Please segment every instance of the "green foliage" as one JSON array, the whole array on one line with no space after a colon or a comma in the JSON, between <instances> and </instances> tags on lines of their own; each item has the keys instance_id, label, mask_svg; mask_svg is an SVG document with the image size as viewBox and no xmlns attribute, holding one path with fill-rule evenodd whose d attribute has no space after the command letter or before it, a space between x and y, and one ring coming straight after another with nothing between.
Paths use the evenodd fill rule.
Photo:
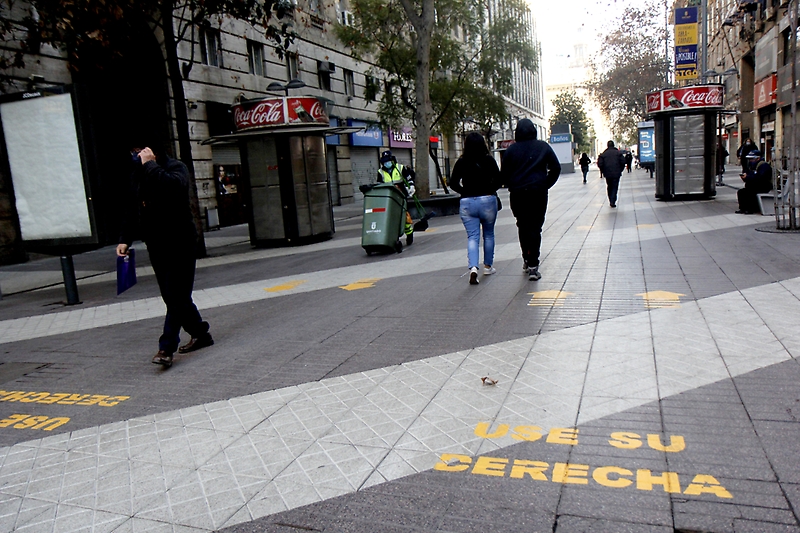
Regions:
<instances>
[{"instance_id":1,"label":"green foliage","mask_svg":"<svg viewBox=\"0 0 800 533\"><path fill-rule=\"evenodd\" d=\"M636 139L636 124L644 117L646 93L665 86L665 81L668 77L670 61L665 54L666 33L661 21L653 15L663 9L659 4L650 2L641 8L626 7L613 30L603 37L600 53L593 61L593 77L590 87L602 111L610 119L613 135L627 144L634 144Z\"/></svg>"},{"instance_id":2,"label":"green foliage","mask_svg":"<svg viewBox=\"0 0 800 533\"><path fill-rule=\"evenodd\" d=\"M485 128L507 115L504 97L511 94L513 78L512 66L507 58L514 58L525 68L532 71L537 68L538 50L530 41L530 29L520 13L528 13L528 6L521 0L505 0L503 7L489 16L488 4L480 0L435 0L436 21L431 40L431 67L427 75L430 82L429 92L433 115L431 126L451 135L467 119ZM414 96L417 65L416 32L399 2L383 0L351 0L350 8L356 17L353 26L339 26L336 31L339 38L350 49L353 57L372 60L380 69L387 89L380 96L378 113L383 123L395 126L413 119L417 104Z\"/></svg>"},{"instance_id":3,"label":"green foliage","mask_svg":"<svg viewBox=\"0 0 800 533\"><path fill-rule=\"evenodd\" d=\"M555 110L550 119L550 124L570 124L572 127L572 133L579 152L591 152L591 136L590 132L591 126L584 109L584 101L578 97L576 93L571 91L566 91L559 94L554 98L553 103Z\"/></svg>"}]
</instances>

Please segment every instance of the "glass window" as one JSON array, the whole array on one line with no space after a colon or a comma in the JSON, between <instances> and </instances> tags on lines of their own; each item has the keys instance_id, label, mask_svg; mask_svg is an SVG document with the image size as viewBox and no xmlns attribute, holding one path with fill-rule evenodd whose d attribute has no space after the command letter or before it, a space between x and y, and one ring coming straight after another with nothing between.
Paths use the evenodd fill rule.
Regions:
<instances>
[{"instance_id":1,"label":"glass window","mask_svg":"<svg viewBox=\"0 0 800 533\"><path fill-rule=\"evenodd\" d=\"M222 67L221 43L219 30L207 28L200 29L200 42L202 63L206 65Z\"/></svg>"},{"instance_id":2,"label":"glass window","mask_svg":"<svg viewBox=\"0 0 800 533\"><path fill-rule=\"evenodd\" d=\"M298 54L296 53L287 52L286 55L287 77L289 81L293 79L299 79L299 65Z\"/></svg>"},{"instance_id":3,"label":"glass window","mask_svg":"<svg viewBox=\"0 0 800 533\"><path fill-rule=\"evenodd\" d=\"M317 67L319 82L319 88L324 90L331 91L331 74L333 69L330 67L330 63L326 61L317 61Z\"/></svg>"},{"instance_id":4,"label":"glass window","mask_svg":"<svg viewBox=\"0 0 800 533\"><path fill-rule=\"evenodd\" d=\"M257 41L247 40L248 57L249 67L249 72L257 76L265 76L264 61L263 44Z\"/></svg>"},{"instance_id":5,"label":"glass window","mask_svg":"<svg viewBox=\"0 0 800 533\"><path fill-rule=\"evenodd\" d=\"M345 90L345 94L350 97L355 97L355 91L354 74L351 70L343 69L344 80Z\"/></svg>"}]
</instances>

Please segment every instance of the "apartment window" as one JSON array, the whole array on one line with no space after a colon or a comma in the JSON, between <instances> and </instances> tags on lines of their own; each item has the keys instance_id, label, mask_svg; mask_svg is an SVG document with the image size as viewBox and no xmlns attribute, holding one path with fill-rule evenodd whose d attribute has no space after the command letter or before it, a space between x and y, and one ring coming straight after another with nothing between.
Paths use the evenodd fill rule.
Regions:
<instances>
[{"instance_id":1,"label":"apartment window","mask_svg":"<svg viewBox=\"0 0 800 533\"><path fill-rule=\"evenodd\" d=\"M365 77L365 81L364 98L369 102L373 102L375 101L380 90L380 85L378 79L372 76L366 75Z\"/></svg>"},{"instance_id":2,"label":"apartment window","mask_svg":"<svg viewBox=\"0 0 800 533\"><path fill-rule=\"evenodd\" d=\"M247 40L247 44L249 67L249 72L257 76L265 77L264 60L264 48L262 43L255 41Z\"/></svg>"},{"instance_id":3,"label":"apartment window","mask_svg":"<svg viewBox=\"0 0 800 533\"><path fill-rule=\"evenodd\" d=\"M343 71L345 94L349 97L355 97L355 90L354 75L353 71L345 69Z\"/></svg>"},{"instance_id":4,"label":"apartment window","mask_svg":"<svg viewBox=\"0 0 800 533\"><path fill-rule=\"evenodd\" d=\"M222 67L222 63L220 34L218 30L206 28L202 28L200 31L200 42L202 63L208 65L213 66Z\"/></svg>"},{"instance_id":5,"label":"apartment window","mask_svg":"<svg viewBox=\"0 0 800 533\"><path fill-rule=\"evenodd\" d=\"M317 67L319 82L319 88L324 90L331 91L331 74L335 72L335 66L333 63L326 61L317 61Z\"/></svg>"},{"instance_id":6,"label":"apartment window","mask_svg":"<svg viewBox=\"0 0 800 533\"><path fill-rule=\"evenodd\" d=\"M299 79L299 62L297 53L288 53L287 51L286 56L287 76L288 80Z\"/></svg>"}]
</instances>

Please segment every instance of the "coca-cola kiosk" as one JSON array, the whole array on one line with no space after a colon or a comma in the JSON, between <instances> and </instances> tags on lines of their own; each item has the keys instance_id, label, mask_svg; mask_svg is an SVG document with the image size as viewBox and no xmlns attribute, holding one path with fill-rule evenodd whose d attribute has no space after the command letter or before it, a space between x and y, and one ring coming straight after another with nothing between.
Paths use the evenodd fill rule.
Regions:
<instances>
[{"instance_id":1,"label":"coca-cola kiosk","mask_svg":"<svg viewBox=\"0 0 800 533\"><path fill-rule=\"evenodd\" d=\"M707 84L671 89L664 89L647 94L647 112L654 122L655 144L656 198L660 199L685 198L709 198L715 196L716 136L717 115L723 104L723 84Z\"/></svg>"},{"instance_id":2,"label":"coca-cola kiosk","mask_svg":"<svg viewBox=\"0 0 800 533\"><path fill-rule=\"evenodd\" d=\"M285 96L243 101L231 106L236 133L207 139L203 144L214 144L238 142L242 161L243 199L249 226L251 243L256 246L296 245L331 238L334 232L333 217L329 178L327 173L325 135L356 131L360 128L332 127L322 101L315 97L291 97Z\"/></svg>"}]
</instances>

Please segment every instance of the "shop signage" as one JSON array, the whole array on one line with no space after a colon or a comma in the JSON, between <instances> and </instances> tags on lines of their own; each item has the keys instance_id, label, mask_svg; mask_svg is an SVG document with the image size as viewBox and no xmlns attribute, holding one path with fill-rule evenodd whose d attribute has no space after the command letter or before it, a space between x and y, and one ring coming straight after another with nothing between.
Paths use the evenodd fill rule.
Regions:
<instances>
[{"instance_id":1,"label":"shop signage","mask_svg":"<svg viewBox=\"0 0 800 533\"><path fill-rule=\"evenodd\" d=\"M389 129L388 133L389 139L389 146L393 148L414 148L414 141L412 129L408 126L404 126L399 130Z\"/></svg>"},{"instance_id":2,"label":"shop signage","mask_svg":"<svg viewBox=\"0 0 800 533\"><path fill-rule=\"evenodd\" d=\"M268 129L291 125L308 124L329 125L329 120L319 100L314 97L279 97L243 102L232 106L234 122L237 131L243 131L255 129Z\"/></svg>"},{"instance_id":3,"label":"shop signage","mask_svg":"<svg viewBox=\"0 0 800 533\"><path fill-rule=\"evenodd\" d=\"M572 135L568 133L563 133L559 134L554 134L550 135L550 141L548 141L552 144L557 143L561 143L572 142Z\"/></svg>"},{"instance_id":4,"label":"shop signage","mask_svg":"<svg viewBox=\"0 0 800 533\"><path fill-rule=\"evenodd\" d=\"M639 159L641 163L650 163L655 162L654 129L652 128L643 128L638 130L638 141Z\"/></svg>"},{"instance_id":5,"label":"shop signage","mask_svg":"<svg viewBox=\"0 0 800 533\"><path fill-rule=\"evenodd\" d=\"M511 139L507 139L509 140L502 140L498 142L498 149L506 149L510 146L515 143L515 140Z\"/></svg>"},{"instance_id":6,"label":"shop signage","mask_svg":"<svg viewBox=\"0 0 800 533\"><path fill-rule=\"evenodd\" d=\"M777 78L777 93L776 102L778 107L783 107L791 105L791 101L792 81L791 83L792 73L791 64L788 64L778 69ZM800 58L798 58L798 62L796 64L796 74L799 78L794 82L797 89L796 96L800 102Z\"/></svg>"},{"instance_id":7,"label":"shop signage","mask_svg":"<svg viewBox=\"0 0 800 533\"><path fill-rule=\"evenodd\" d=\"M698 34L698 11L697 7L687 7L675 9L675 25L674 29L675 49L675 63L676 81L695 79L698 78L697 56Z\"/></svg>"},{"instance_id":8,"label":"shop signage","mask_svg":"<svg viewBox=\"0 0 800 533\"><path fill-rule=\"evenodd\" d=\"M775 129L775 121L769 121L762 124L761 129L762 132L773 132Z\"/></svg>"},{"instance_id":9,"label":"shop signage","mask_svg":"<svg viewBox=\"0 0 800 533\"><path fill-rule=\"evenodd\" d=\"M665 89L647 94L647 113L653 113L723 107L723 86L719 84L711 84L709 85L701 85L672 89Z\"/></svg>"},{"instance_id":10,"label":"shop signage","mask_svg":"<svg viewBox=\"0 0 800 533\"><path fill-rule=\"evenodd\" d=\"M375 124L369 124L363 121L348 119L348 126L363 127L363 130L349 134L351 147L352 146L383 147L383 133L379 125Z\"/></svg>"},{"instance_id":11,"label":"shop signage","mask_svg":"<svg viewBox=\"0 0 800 533\"><path fill-rule=\"evenodd\" d=\"M760 109L776 102L776 96L777 76L773 74L755 85L754 90L754 109Z\"/></svg>"},{"instance_id":12,"label":"shop signage","mask_svg":"<svg viewBox=\"0 0 800 533\"><path fill-rule=\"evenodd\" d=\"M777 71L777 51L776 28L772 27L757 43L755 49L755 66L754 79L759 80Z\"/></svg>"}]
</instances>

